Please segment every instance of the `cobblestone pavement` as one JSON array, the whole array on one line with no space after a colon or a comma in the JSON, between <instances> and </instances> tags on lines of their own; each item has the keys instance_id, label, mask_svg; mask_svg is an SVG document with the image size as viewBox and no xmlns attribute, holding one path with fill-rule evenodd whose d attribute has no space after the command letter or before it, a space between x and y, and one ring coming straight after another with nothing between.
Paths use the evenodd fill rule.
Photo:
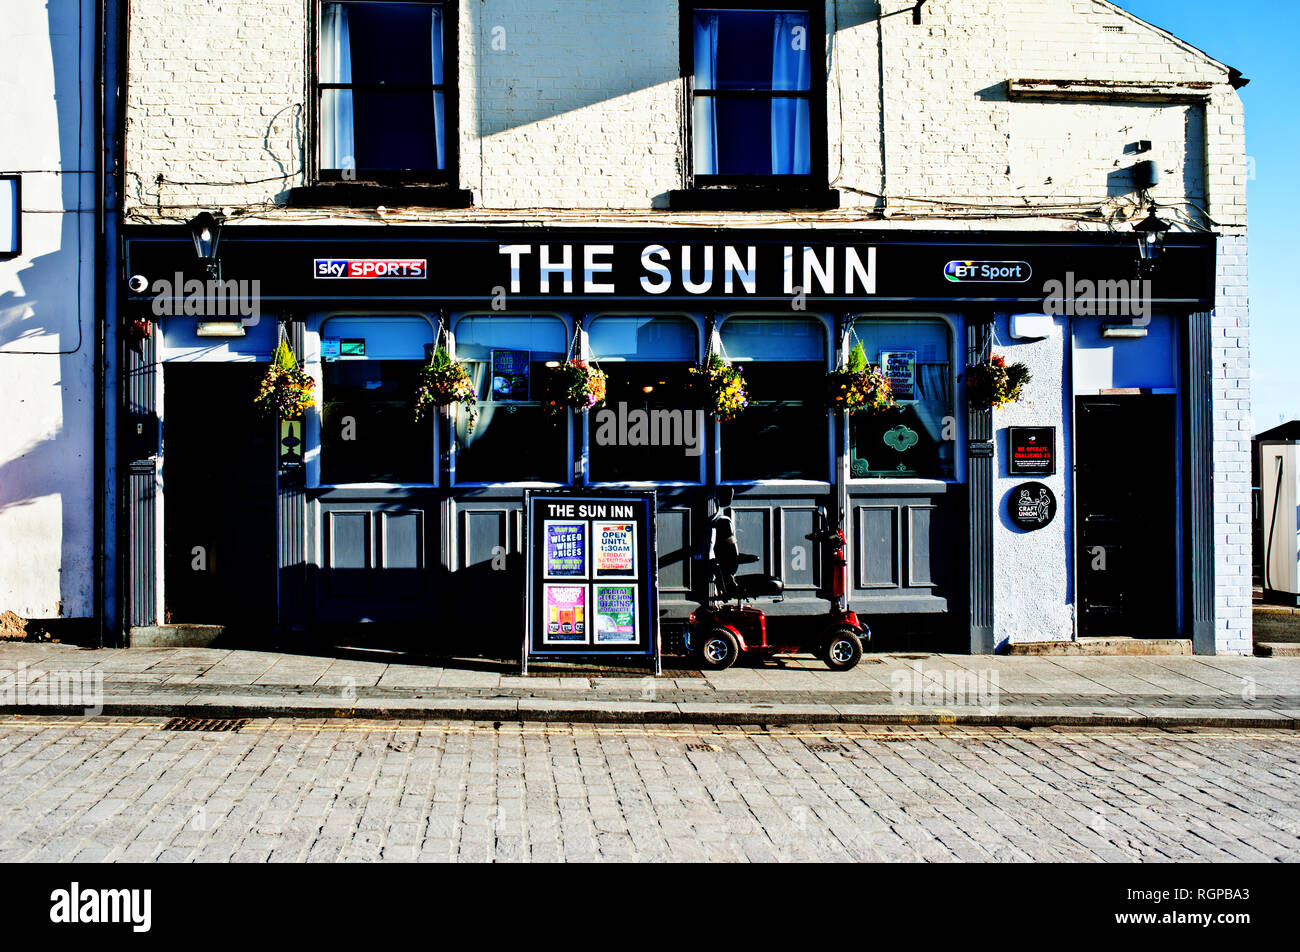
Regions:
<instances>
[{"instance_id":1,"label":"cobblestone pavement","mask_svg":"<svg viewBox=\"0 0 1300 952\"><path fill-rule=\"evenodd\" d=\"M1295 731L922 727L819 727L764 730L736 727L325 720L250 722L234 733L167 731L164 718L30 718L0 717L0 861L108 861L599 860L632 861L749 860L1119 861L1300 859L1300 747Z\"/></svg>"}]
</instances>

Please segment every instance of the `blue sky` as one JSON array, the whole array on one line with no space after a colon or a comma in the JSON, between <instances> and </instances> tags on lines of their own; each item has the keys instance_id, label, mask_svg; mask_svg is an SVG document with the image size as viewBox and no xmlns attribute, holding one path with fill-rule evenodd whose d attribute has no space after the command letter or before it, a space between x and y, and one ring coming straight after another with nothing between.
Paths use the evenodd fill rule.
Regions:
<instances>
[{"instance_id":1,"label":"blue sky","mask_svg":"<svg viewBox=\"0 0 1300 952\"><path fill-rule=\"evenodd\" d=\"M1246 116L1247 152L1254 159L1255 177L1249 184L1249 197L1252 396L1255 432L1275 426L1282 419L1300 419L1300 325L1296 311L1296 263L1289 258L1296 246L1294 229L1300 224L1300 184L1294 177L1300 166L1296 159L1300 138L1297 134L1296 80L1300 74L1296 41L1300 33L1300 4L1292 0L1257 0L1245 4L1217 0L1117 0L1123 8L1205 51L1216 59L1240 70L1252 82L1241 91Z\"/></svg>"}]
</instances>

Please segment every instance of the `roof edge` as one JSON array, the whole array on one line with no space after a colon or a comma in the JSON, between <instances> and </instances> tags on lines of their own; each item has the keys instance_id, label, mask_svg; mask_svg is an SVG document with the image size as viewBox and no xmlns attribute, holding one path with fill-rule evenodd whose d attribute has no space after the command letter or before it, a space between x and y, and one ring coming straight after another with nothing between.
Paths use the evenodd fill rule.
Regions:
<instances>
[{"instance_id":1,"label":"roof edge","mask_svg":"<svg viewBox=\"0 0 1300 952\"><path fill-rule=\"evenodd\" d=\"M1131 21L1146 27L1166 37L1185 50L1195 54L1207 62L1224 70L1228 75L1227 81L1237 90L1251 82L1239 70L1219 60L1169 31L1128 11L1112 0L1093 0L1094 4L1104 7Z\"/></svg>"}]
</instances>

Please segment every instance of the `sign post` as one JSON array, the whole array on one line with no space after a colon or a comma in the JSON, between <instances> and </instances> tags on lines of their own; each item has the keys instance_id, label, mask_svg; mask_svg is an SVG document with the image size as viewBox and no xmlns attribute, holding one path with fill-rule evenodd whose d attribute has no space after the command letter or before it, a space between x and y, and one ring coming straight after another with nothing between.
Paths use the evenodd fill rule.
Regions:
<instances>
[{"instance_id":1,"label":"sign post","mask_svg":"<svg viewBox=\"0 0 1300 952\"><path fill-rule=\"evenodd\" d=\"M526 553L525 628L521 667L526 674L530 659L599 656L647 657L657 675L662 671L657 599L656 500L654 492L588 491L530 491L525 498L525 549Z\"/></svg>"}]
</instances>

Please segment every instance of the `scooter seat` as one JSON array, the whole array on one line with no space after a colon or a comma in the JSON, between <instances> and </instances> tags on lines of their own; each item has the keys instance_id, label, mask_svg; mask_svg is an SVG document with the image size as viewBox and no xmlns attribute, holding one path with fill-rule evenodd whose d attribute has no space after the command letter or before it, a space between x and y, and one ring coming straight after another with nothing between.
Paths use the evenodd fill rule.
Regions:
<instances>
[{"instance_id":1,"label":"scooter seat","mask_svg":"<svg viewBox=\"0 0 1300 952\"><path fill-rule=\"evenodd\" d=\"M784 584L780 578L764 575L752 574L735 577L735 583L740 595L747 598L767 596L775 596L783 594Z\"/></svg>"}]
</instances>

